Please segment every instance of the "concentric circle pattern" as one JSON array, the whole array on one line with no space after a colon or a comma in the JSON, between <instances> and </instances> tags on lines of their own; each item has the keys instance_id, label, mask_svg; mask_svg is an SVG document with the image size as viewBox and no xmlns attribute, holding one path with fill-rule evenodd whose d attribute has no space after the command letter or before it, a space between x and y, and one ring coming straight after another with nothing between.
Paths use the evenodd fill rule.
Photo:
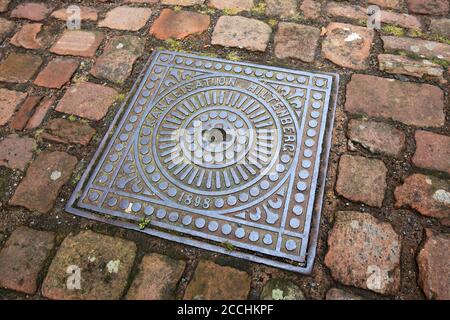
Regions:
<instances>
[{"instance_id":1,"label":"concentric circle pattern","mask_svg":"<svg viewBox=\"0 0 450 320\"><path fill-rule=\"evenodd\" d=\"M226 209L244 207L274 191L272 187L284 179L293 162L293 153L286 149L298 150L296 135L298 130L291 109L274 88L242 77L220 76L198 77L174 89L160 99L156 105L162 111L156 115L154 111L148 113L144 123L152 123L153 127L142 125L137 143L138 153L142 160L151 158L151 164L141 168L149 187L159 194L184 206L201 208ZM286 135L283 124L290 123L290 132Z\"/></svg>"}]
</instances>

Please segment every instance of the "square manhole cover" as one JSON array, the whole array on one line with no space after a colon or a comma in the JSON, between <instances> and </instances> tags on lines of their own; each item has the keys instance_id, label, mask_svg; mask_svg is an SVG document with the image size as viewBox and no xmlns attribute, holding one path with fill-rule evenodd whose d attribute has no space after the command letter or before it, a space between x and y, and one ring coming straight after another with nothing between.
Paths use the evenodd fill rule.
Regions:
<instances>
[{"instance_id":1,"label":"square manhole cover","mask_svg":"<svg viewBox=\"0 0 450 320\"><path fill-rule=\"evenodd\" d=\"M314 258L334 112L334 100L338 79L336 75L312 73L223 60L174 52L160 51L154 53L144 74L136 85L128 105L120 110L67 205L67 210L74 214L136 230L167 239L277 267L304 273L310 272Z\"/></svg>"}]
</instances>

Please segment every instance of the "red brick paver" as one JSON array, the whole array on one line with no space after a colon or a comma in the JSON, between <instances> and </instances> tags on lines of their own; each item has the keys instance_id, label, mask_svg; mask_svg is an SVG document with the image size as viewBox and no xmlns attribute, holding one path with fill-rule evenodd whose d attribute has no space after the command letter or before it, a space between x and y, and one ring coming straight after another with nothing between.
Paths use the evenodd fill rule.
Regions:
<instances>
[{"instance_id":1,"label":"red brick paver","mask_svg":"<svg viewBox=\"0 0 450 320\"><path fill-rule=\"evenodd\" d=\"M450 9L450 5L448 0L406 0L409 11L414 13L438 15L443 15L448 13Z\"/></svg>"},{"instance_id":2,"label":"red brick paver","mask_svg":"<svg viewBox=\"0 0 450 320\"><path fill-rule=\"evenodd\" d=\"M311 0L303 0L300 9L304 17L312 20L317 19L320 17L322 5L319 1Z\"/></svg>"},{"instance_id":3,"label":"red brick paver","mask_svg":"<svg viewBox=\"0 0 450 320\"><path fill-rule=\"evenodd\" d=\"M326 30L326 37L322 44L322 53L324 57L341 66L354 69L366 69L368 66L368 59L370 52L374 35L373 30L366 28L340 23L331 23Z\"/></svg>"},{"instance_id":4,"label":"red brick paver","mask_svg":"<svg viewBox=\"0 0 450 320\"><path fill-rule=\"evenodd\" d=\"M264 286L260 298L262 300L305 300L304 294L298 286L288 281L281 279L270 279Z\"/></svg>"},{"instance_id":5,"label":"red brick paver","mask_svg":"<svg viewBox=\"0 0 450 320\"><path fill-rule=\"evenodd\" d=\"M352 142L361 144L365 148L374 153L383 153L394 156L399 156L402 151L405 147L405 134L400 130L389 124L379 122L359 120L354 119L349 121L348 130L348 137Z\"/></svg>"},{"instance_id":6,"label":"red brick paver","mask_svg":"<svg viewBox=\"0 0 450 320\"><path fill-rule=\"evenodd\" d=\"M45 130L41 136L44 139L60 143L69 144L77 144L86 145L89 143L96 131L91 127L88 124L76 121L72 121L64 119L53 119L45 126Z\"/></svg>"},{"instance_id":7,"label":"red brick paver","mask_svg":"<svg viewBox=\"0 0 450 320\"><path fill-rule=\"evenodd\" d=\"M306 62L310 62L314 61L317 47L319 42L320 33L320 29L304 25L282 22L284 23L279 23L277 33L275 37L275 53L276 57L281 59L290 58L295 58Z\"/></svg>"},{"instance_id":8,"label":"red brick paver","mask_svg":"<svg viewBox=\"0 0 450 320\"><path fill-rule=\"evenodd\" d=\"M250 288L250 279L247 273L230 267L221 266L209 261L200 261L194 275L185 292L184 299L191 300L242 300L247 298Z\"/></svg>"},{"instance_id":9,"label":"red brick paver","mask_svg":"<svg viewBox=\"0 0 450 320\"><path fill-rule=\"evenodd\" d=\"M210 21L210 16L186 11L175 12L175 11L168 9L164 9L159 16L150 29L150 33L158 39L165 40L170 38L179 39L183 39L190 35L204 32L209 27Z\"/></svg>"},{"instance_id":10,"label":"red brick paver","mask_svg":"<svg viewBox=\"0 0 450 320\"><path fill-rule=\"evenodd\" d=\"M65 84L70 81L71 77L78 67L78 62L73 59L63 59L57 58L49 62L49 63L38 75L34 82L36 85L45 87L50 88L61 88Z\"/></svg>"},{"instance_id":11,"label":"red brick paver","mask_svg":"<svg viewBox=\"0 0 450 320\"><path fill-rule=\"evenodd\" d=\"M14 113L17 108L26 97L27 95L26 93L15 91L0 88L0 125L5 125L9 120ZM0 69L1 71L1 66Z\"/></svg>"},{"instance_id":12,"label":"red brick paver","mask_svg":"<svg viewBox=\"0 0 450 320\"><path fill-rule=\"evenodd\" d=\"M51 8L47 4L39 2L25 2L27 3L19 4L12 12L10 17L26 19L34 21L40 21L45 19L51 11Z\"/></svg>"},{"instance_id":13,"label":"red brick paver","mask_svg":"<svg viewBox=\"0 0 450 320\"><path fill-rule=\"evenodd\" d=\"M450 219L450 181L446 180L442 180L431 176L427 176L420 174L415 174L406 178L403 185L396 188L395 191L396 206L399 207L406 205L418 210L422 215L443 219Z\"/></svg>"},{"instance_id":14,"label":"red brick paver","mask_svg":"<svg viewBox=\"0 0 450 320\"><path fill-rule=\"evenodd\" d=\"M32 115L37 105L42 98L42 96L28 96L25 100L23 104L20 108L18 112L13 116L10 123L10 127L13 129L18 130L23 130L25 127L28 121Z\"/></svg>"},{"instance_id":15,"label":"red brick paver","mask_svg":"<svg viewBox=\"0 0 450 320\"><path fill-rule=\"evenodd\" d=\"M337 2L330 2L326 4L325 10L328 16L334 17L338 17L357 20L360 19L367 19L367 14L363 7L354 5L348 5Z\"/></svg>"},{"instance_id":16,"label":"red brick paver","mask_svg":"<svg viewBox=\"0 0 450 320\"><path fill-rule=\"evenodd\" d=\"M254 51L265 51L269 41L272 30L269 25L257 20L243 17L222 16L219 19L215 27L211 43L214 45L219 45L227 47L234 47L243 48Z\"/></svg>"},{"instance_id":17,"label":"red brick paver","mask_svg":"<svg viewBox=\"0 0 450 320\"><path fill-rule=\"evenodd\" d=\"M132 242L120 238L103 235L89 231L83 231L76 235L70 235L65 238L50 266L42 287L42 294L46 297L52 299L94 299L98 300L117 299L121 297L125 288L130 271L134 261L137 246Z\"/></svg>"},{"instance_id":18,"label":"red brick paver","mask_svg":"<svg viewBox=\"0 0 450 320\"><path fill-rule=\"evenodd\" d=\"M27 130L31 130L37 128L42 122L46 116L48 112L53 106L55 101L55 97L45 97L36 109L33 114L28 121L28 122L25 128Z\"/></svg>"},{"instance_id":19,"label":"red brick paver","mask_svg":"<svg viewBox=\"0 0 450 320\"><path fill-rule=\"evenodd\" d=\"M413 164L422 168L446 172L450 174L450 136L441 135L426 131L419 130L415 132L416 150L412 160Z\"/></svg>"},{"instance_id":20,"label":"red brick paver","mask_svg":"<svg viewBox=\"0 0 450 320\"><path fill-rule=\"evenodd\" d=\"M41 56L25 53L11 53L0 65L0 81L15 83L25 83L32 79L43 62Z\"/></svg>"},{"instance_id":21,"label":"red brick paver","mask_svg":"<svg viewBox=\"0 0 450 320\"><path fill-rule=\"evenodd\" d=\"M33 23L31 24L27 24L23 25L21 29L17 32L11 40L11 44L12 44L18 47L22 47L28 49L39 49L43 47L42 39L37 36L41 31L42 27L42 23Z\"/></svg>"},{"instance_id":22,"label":"red brick paver","mask_svg":"<svg viewBox=\"0 0 450 320\"><path fill-rule=\"evenodd\" d=\"M381 160L373 159L358 156L342 155L339 164L338 178L336 184L336 189L337 193L352 201L365 203L371 206L381 207L385 196L387 170L384 164Z\"/></svg>"},{"instance_id":23,"label":"red brick paver","mask_svg":"<svg viewBox=\"0 0 450 320\"><path fill-rule=\"evenodd\" d=\"M266 15L271 16L292 17L297 15L298 14L297 7L297 0L266 0Z\"/></svg>"},{"instance_id":24,"label":"red brick paver","mask_svg":"<svg viewBox=\"0 0 450 320\"><path fill-rule=\"evenodd\" d=\"M98 11L95 9L90 7L80 6L80 17L82 21L97 21L98 19ZM67 8L63 8L52 12L51 16L55 18L60 20L67 21L71 14L72 13L68 12Z\"/></svg>"},{"instance_id":25,"label":"red brick paver","mask_svg":"<svg viewBox=\"0 0 450 320\"><path fill-rule=\"evenodd\" d=\"M115 8L107 13L105 19L99 22L98 26L112 29L123 30L136 31L144 27L150 17L152 13L151 9L145 8L140 8L123 6Z\"/></svg>"},{"instance_id":26,"label":"red brick paver","mask_svg":"<svg viewBox=\"0 0 450 320\"><path fill-rule=\"evenodd\" d=\"M445 122L443 92L439 87L433 86L426 84L419 84L383 78L367 75L356 74L352 76L351 80L347 87L345 110L352 113L365 114L370 116L388 118L404 123L408 125L438 127L442 126Z\"/></svg>"},{"instance_id":27,"label":"red brick paver","mask_svg":"<svg viewBox=\"0 0 450 320\"><path fill-rule=\"evenodd\" d=\"M356 21L360 20L367 20L367 13L368 9L364 7L355 5L351 5L343 4L335 2L329 2L326 7L326 11L328 15L333 17L344 18ZM418 18L411 15L382 10L380 13L380 18L382 23L390 24L399 26L405 28L418 30L422 28L422 24Z\"/></svg>"},{"instance_id":28,"label":"red brick paver","mask_svg":"<svg viewBox=\"0 0 450 320\"><path fill-rule=\"evenodd\" d=\"M52 47L50 50L52 52L61 55L69 55L85 57L93 57L95 54L104 37L102 33L98 32L94 32L79 30L69 30L64 32L62 36L58 40Z\"/></svg>"},{"instance_id":29,"label":"red brick paver","mask_svg":"<svg viewBox=\"0 0 450 320\"><path fill-rule=\"evenodd\" d=\"M54 246L54 241L55 235L51 232L38 231L25 227L20 227L11 234L3 249L0 252L0 287L3 287L29 294L34 294L38 287L38 276L44 266L46 260Z\"/></svg>"},{"instance_id":30,"label":"red brick paver","mask_svg":"<svg viewBox=\"0 0 450 320\"><path fill-rule=\"evenodd\" d=\"M176 286L184 271L186 264L184 261L175 260L159 254L151 254L144 256L139 268L139 272L133 282L127 294L127 299L134 300L162 300L173 299Z\"/></svg>"},{"instance_id":31,"label":"red brick paver","mask_svg":"<svg viewBox=\"0 0 450 320\"><path fill-rule=\"evenodd\" d=\"M118 83L123 83L131 74L135 62L143 53L145 47L141 38L133 36L119 36L111 39L106 46L102 55L97 59L95 64L91 70L91 74L98 78L107 80Z\"/></svg>"},{"instance_id":32,"label":"red brick paver","mask_svg":"<svg viewBox=\"0 0 450 320\"><path fill-rule=\"evenodd\" d=\"M60 101L56 109L58 111L79 116L82 117L93 120L100 120L105 116L110 106L115 100L117 95L117 91L109 87L87 82L85 83L77 84L67 90L64 96Z\"/></svg>"},{"instance_id":33,"label":"red brick paver","mask_svg":"<svg viewBox=\"0 0 450 320\"><path fill-rule=\"evenodd\" d=\"M251 10L254 6L255 3L254 0L209 0L208 5L215 8L223 10L223 9L227 9L231 10L236 13L243 11L247 11Z\"/></svg>"},{"instance_id":34,"label":"red brick paver","mask_svg":"<svg viewBox=\"0 0 450 320\"><path fill-rule=\"evenodd\" d=\"M381 38L383 42L385 50L389 52L403 51L415 56L425 57L429 58L447 60L445 61L450 61L450 45L448 44L425 40L411 38L391 36L383 36Z\"/></svg>"},{"instance_id":35,"label":"red brick paver","mask_svg":"<svg viewBox=\"0 0 450 320\"><path fill-rule=\"evenodd\" d=\"M329 248L325 259L325 263L331 271L334 278L345 284L382 293L388 293L392 294L397 291L400 285L400 260L401 244L399 236L397 235L390 224L379 221L367 213L347 211L349 212L337 212L334 226L328 238L328 244Z\"/></svg>"},{"instance_id":36,"label":"red brick paver","mask_svg":"<svg viewBox=\"0 0 450 320\"><path fill-rule=\"evenodd\" d=\"M11 0L0 0L0 12L4 12L7 11L10 1Z\"/></svg>"},{"instance_id":37,"label":"red brick paver","mask_svg":"<svg viewBox=\"0 0 450 320\"><path fill-rule=\"evenodd\" d=\"M435 34L441 35L450 38L450 19L436 18L435 18L431 20L430 26L430 30Z\"/></svg>"},{"instance_id":38,"label":"red brick paver","mask_svg":"<svg viewBox=\"0 0 450 320\"><path fill-rule=\"evenodd\" d=\"M443 79L444 75L444 71L443 67L436 63L423 59L419 60L406 57L402 56L387 54L379 54L378 58L380 70L385 71L389 73L396 74L401 74L413 76L421 78L425 76L438 78Z\"/></svg>"},{"instance_id":39,"label":"red brick paver","mask_svg":"<svg viewBox=\"0 0 450 320\"><path fill-rule=\"evenodd\" d=\"M32 163L29 168L25 177L19 185L9 203L16 206L22 206L30 210L35 210L46 214L52 208L57 197L63 185L68 181L77 162L75 157L63 152L56 151L48 153L41 153Z\"/></svg>"},{"instance_id":40,"label":"red brick paver","mask_svg":"<svg viewBox=\"0 0 450 320\"><path fill-rule=\"evenodd\" d=\"M427 298L429 299L450 300L450 264L448 263L450 260L450 236L447 234L437 234L430 230L426 230L426 240L424 245L418 255L417 260L419 268L419 282Z\"/></svg>"},{"instance_id":41,"label":"red brick paver","mask_svg":"<svg viewBox=\"0 0 450 320\"><path fill-rule=\"evenodd\" d=\"M4 140L0 141L0 166L5 166L12 169L18 169L23 171L30 160L32 159L33 153L37 146L36 142L32 138L24 137L20 137L16 134L12 134L7 136Z\"/></svg>"}]
</instances>

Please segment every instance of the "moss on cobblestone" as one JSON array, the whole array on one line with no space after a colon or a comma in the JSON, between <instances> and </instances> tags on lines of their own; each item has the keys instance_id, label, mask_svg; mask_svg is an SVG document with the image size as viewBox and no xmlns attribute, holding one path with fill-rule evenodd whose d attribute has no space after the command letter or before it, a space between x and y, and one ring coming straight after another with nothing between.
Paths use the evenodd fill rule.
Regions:
<instances>
[{"instance_id":1,"label":"moss on cobblestone","mask_svg":"<svg viewBox=\"0 0 450 320\"><path fill-rule=\"evenodd\" d=\"M434 59L429 59L433 62L440 65L445 68L449 68L450 66L450 62L448 61L436 58L432 58Z\"/></svg>"},{"instance_id":2,"label":"moss on cobblestone","mask_svg":"<svg viewBox=\"0 0 450 320\"><path fill-rule=\"evenodd\" d=\"M357 24L361 26L367 27L367 19L361 19L357 21Z\"/></svg>"},{"instance_id":3,"label":"moss on cobblestone","mask_svg":"<svg viewBox=\"0 0 450 320\"><path fill-rule=\"evenodd\" d=\"M67 118L67 120L72 121L76 121L77 119L78 118L74 115L69 115Z\"/></svg>"},{"instance_id":4,"label":"moss on cobblestone","mask_svg":"<svg viewBox=\"0 0 450 320\"><path fill-rule=\"evenodd\" d=\"M41 129L37 129L34 134L35 139L40 139L40 135L44 132L44 129L40 128Z\"/></svg>"},{"instance_id":5,"label":"moss on cobblestone","mask_svg":"<svg viewBox=\"0 0 450 320\"><path fill-rule=\"evenodd\" d=\"M304 17L300 14L299 13L295 15L290 18L293 22L302 22L304 19Z\"/></svg>"},{"instance_id":6,"label":"moss on cobblestone","mask_svg":"<svg viewBox=\"0 0 450 320\"><path fill-rule=\"evenodd\" d=\"M81 179L82 173L80 173L82 172L78 173L72 177L71 182L71 183L75 184Z\"/></svg>"},{"instance_id":7,"label":"moss on cobblestone","mask_svg":"<svg viewBox=\"0 0 450 320\"><path fill-rule=\"evenodd\" d=\"M382 27L382 31L390 35L397 36L403 36L405 35L405 31L403 28L388 24L387 24Z\"/></svg>"},{"instance_id":8,"label":"moss on cobblestone","mask_svg":"<svg viewBox=\"0 0 450 320\"><path fill-rule=\"evenodd\" d=\"M139 229L143 230L149 226L151 222L151 219L149 218L143 217L139 222Z\"/></svg>"},{"instance_id":9,"label":"moss on cobblestone","mask_svg":"<svg viewBox=\"0 0 450 320\"><path fill-rule=\"evenodd\" d=\"M304 300L305 298L303 293L300 288L296 285L286 280L281 279L273 278L266 283L261 294L260 298L263 300Z\"/></svg>"},{"instance_id":10,"label":"moss on cobblestone","mask_svg":"<svg viewBox=\"0 0 450 320\"><path fill-rule=\"evenodd\" d=\"M395 50L391 53L393 54L403 56L416 60L420 61L425 59L437 64L440 65L445 68L449 68L450 66L450 61L442 60L444 59L434 58L425 58L422 56L409 52L407 52L403 50Z\"/></svg>"},{"instance_id":11,"label":"moss on cobblestone","mask_svg":"<svg viewBox=\"0 0 450 320\"><path fill-rule=\"evenodd\" d=\"M264 2L259 2L258 4L251 9L251 12L256 14L259 15L264 15L266 10L266 3Z\"/></svg>"},{"instance_id":12,"label":"moss on cobblestone","mask_svg":"<svg viewBox=\"0 0 450 320\"><path fill-rule=\"evenodd\" d=\"M240 61L241 59L238 53L234 52L231 52L227 54L226 59L233 61Z\"/></svg>"},{"instance_id":13,"label":"moss on cobblestone","mask_svg":"<svg viewBox=\"0 0 450 320\"><path fill-rule=\"evenodd\" d=\"M122 102L126 99L126 95L122 93L120 95L119 93L116 97L116 101L118 102Z\"/></svg>"},{"instance_id":14,"label":"moss on cobblestone","mask_svg":"<svg viewBox=\"0 0 450 320\"><path fill-rule=\"evenodd\" d=\"M206 5L203 5L196 11L202 14L206 14L211 15L215 14L216 10Z\"/></svg>"},{"instance_id":15,"label":"moss on cobblestone","mask_svg":"<svg viewBox=\"0 0 450 320\"><path fill-rule=\"evenodd\" d=\"M173 39L168 39L164 41L169 50L174 51L175 51L179 52L183 50L182 43L183 42Z\"/></svg>"},{"instance_id":16,"label":"moss on cobblestone","mask_svg":"<svg viewBox=\"0 0 450 320\"><path fill-rule=\"evenodd\" d=\"M239 13L239 10L231 8L225 8L227 9L223 9L222 11L224 15L235 15Z\"/></svg>"},{"instance_id":17,"label":"moss on cobblestone","mask_svg":"<svg viewBox=\"0 0 450 320\"><path fill-rule=\"evenodd\" d=\"M425 37L425 35L423 31L418 29L413 29L408 32L408 36L415 37Z\"/></svg>"},{"instance_id":18,"label":"moss on cobblestone","mask_svg":"<svg viewBox=\"0 0 450 320\"><path fill-rule=\"evenodd\" d=\"M85 82L89 81L88 80L88 76L84 74L80 74L82 75L77 75L74 77L72 82L75 84L79 84Z\"/></svg>"},{"instance_id":19,"label":"moss on cobblestone","mask_svg":"<svg viewBox=\"0 0 450 320\"><path fill-rule=\"evenodd\" d=\"M444 43L450 45L450 39L444 36L439 35L435 34L432 34L430 37L431 40Z\"/></svg>"},{"instance_id":20,"label":"moss on cobblestone","mask_svg":"<svg viewBox=\"0 0 450 320\"><path fill-rule=\"evenodd\" d=\"M440 42L440 43L444 43L450 45L450 39L444 36L439 35L435 34L428 34L423 31L419 29L412 29L408 31L400 27L394 25L388 24L387 24L382 27L382 31L390 35L397 36L401 37L406 36L414 38L419 38L424 40Z\"/></svg>"},{"instance_id":21,"label":"moss on cobblestone","mask_svg":"<svg viewBox=\"0 0 450 320\"><path fill-rule=\"evenodd\" d=\"M230 252L235 250L235 248L232 244L228 242L224 242L222 245L227 251L231 251Z\"/></svg>"},{"instance_id":22,"label":"moss on cobblestone","mask_svg":"<svg viewBox=\"0 0 450 320\"><path fill-rule=\"evenodd\" d=\"M265 22L267 22L267 24L273 28L274 27L278 24L278 20L274 19L269 19Z\"/></svg>"}]
</instances>

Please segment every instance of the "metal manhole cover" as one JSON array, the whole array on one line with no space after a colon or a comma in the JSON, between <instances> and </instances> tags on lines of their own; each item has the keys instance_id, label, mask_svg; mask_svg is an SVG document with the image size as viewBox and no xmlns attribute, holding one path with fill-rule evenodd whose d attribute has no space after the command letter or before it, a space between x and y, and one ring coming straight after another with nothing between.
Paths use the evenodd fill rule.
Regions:
<instances>
[{"instance_id":1,"label":"metal manhole cover","mask_svg":"<svg viewBox=\"0 0 450 320\"><path fill-rule=\"evenodd\" d=\"M67 210L71 213L112 224L141 231L167 239L294 271L306 273L310 272L314 258L334 111L334 100L338 79L336 75L312 73L223 60L174 52L160 51L154 53L149 66L139 83L135 85L133 97L127 108L122 107L67 205Z\"/></svg>"}]
</instances>

